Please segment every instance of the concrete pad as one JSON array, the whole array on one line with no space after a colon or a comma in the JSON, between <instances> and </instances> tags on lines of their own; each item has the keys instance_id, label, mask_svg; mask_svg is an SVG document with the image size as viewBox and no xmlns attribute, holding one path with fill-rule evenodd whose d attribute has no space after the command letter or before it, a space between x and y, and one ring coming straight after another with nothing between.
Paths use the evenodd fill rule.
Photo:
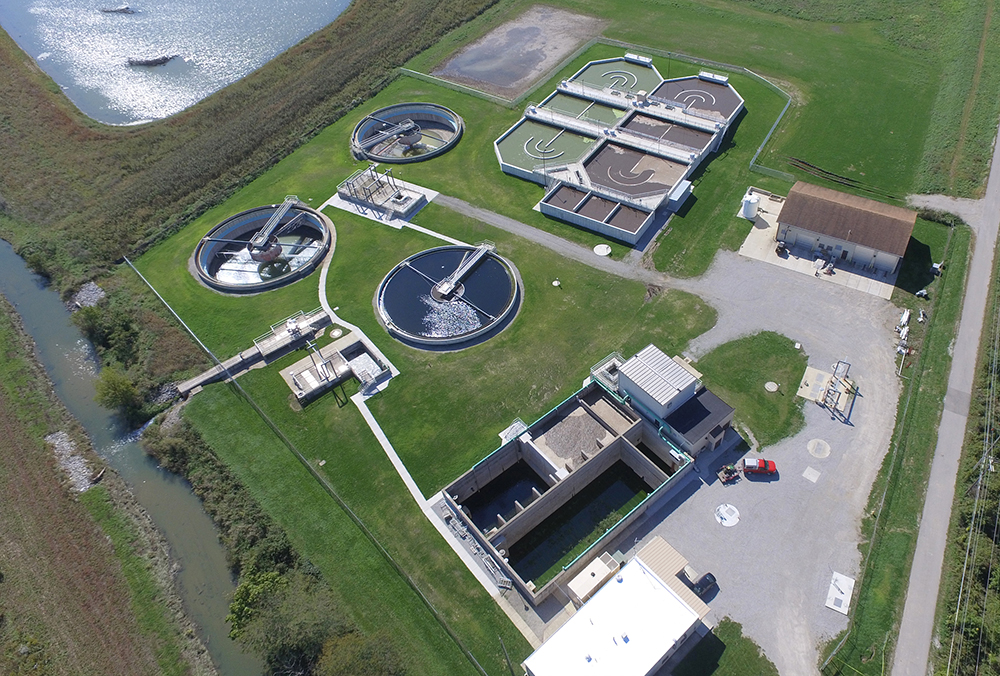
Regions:
<instances>
[{"instance_id":1,"label":"concrete pad","mask_svg":"<svg viewBox=\"0 0 1000 676\"><path fill-rule=\"evenodd\" d=\"M812 456L818 459L823 459L829 457L831 450L829 443L821 439L811 439L807 445L807 449Z\"/></svg>"},{"instance_id":2,"label":"concrete pad","mask_svg":"<svg viewBox=\"0 0 1000 676\"><path fill-rule=\"evenodd\" d=\"M338 193L335 193L317 209L322 210L329 206L360 216L366 219L388 225L396 229L401 229L409 225L408 221L401 219L389 219L381 217L380 213L371 208L366 208L348 200L343 199ZM394 179L395 183L404 191L423 195L428 203L434 200L440 194L436 191L401 180Z\"/></svg>"},{"instance_id":3,"label":"concrete pad","mask_svg":"<svg viewBox=\"0 0 1000 676\"><path fill-rule=\"evenodd\" d=\"M803 473L802 476L809 481L815 484L822 473L811 467L807 467Z\"/></svg>"},{"instance_id":4,"label":"concrete pad","mask_svg":"<svg viewBox=\"0 0 1000 676\"><path fill-rule=\"evenodd\" d=\"M737 525L740 519L740 514L738 509L734 506L730 504L722 504L717 507L715 511L715 518L721 525L728 528Z\"/></svg>"},{"instance_id":5,"label":"concrete pad","mask_svg":"<svg viewBox=\"0 0 1000 676\"><path fill-rule=\"evenodd\" d=\"M796 395L811 401L820 402L824 400L825 391L833 378L833 374L811 367L807 366L806 370L800 383Z\"/></svg>"}]
</instances>

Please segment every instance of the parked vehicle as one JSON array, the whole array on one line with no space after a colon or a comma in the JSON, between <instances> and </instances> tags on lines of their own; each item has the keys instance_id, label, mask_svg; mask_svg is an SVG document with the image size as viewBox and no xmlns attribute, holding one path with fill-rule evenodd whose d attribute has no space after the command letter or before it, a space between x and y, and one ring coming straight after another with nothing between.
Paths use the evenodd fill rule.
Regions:
<instances>
[{"instance_id":1,"label":"parked vehicle","mask_svg":"<svg viewBox=\"0 0 1000 676\"><path fill-rule=\"evenodd\" d=\"M691 584L691 589L700 597L701 597L708 593L717 583L715 576L711 573L705 573L698 581Z\"/></svg>"},{"instance_id":2,"label":"parked vehicle","mask_svg":"<svg viewBox=\"0 0 1000 676\"><path fill-rule=\"evenodd\" d=\"M717 476L723 484L739 479L739 469L734 465L728 464L722 466L717 472Z\"/></svg>"},{"instance_id":3,"label":"parked vehicle","mask_svg":"<svg viewBox=\"0 0 1000 676\"><path fill-rule=\"evenodd\" d=\"M743 468L744 473L767 474L773 474L777 472L776 464L772 461L759 458L744 459Z\"/></svg>"}]
</instances>

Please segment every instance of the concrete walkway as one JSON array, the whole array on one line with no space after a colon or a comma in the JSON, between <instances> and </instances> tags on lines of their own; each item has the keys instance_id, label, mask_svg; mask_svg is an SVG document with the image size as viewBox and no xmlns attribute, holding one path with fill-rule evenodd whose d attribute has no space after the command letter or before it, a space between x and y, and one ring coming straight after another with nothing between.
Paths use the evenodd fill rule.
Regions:
<instances>
[{"instance_id":1,"label":"concrete walkway","mask_svg":"<svg viewBox=\"0 0 1000 676\"><path fill-rule=\"evenodd\" d=\"M1000 144L996 144L985 198L977 201L938 196L913 196L910 204L955 213L963 218L973 229L975 238L965 297L938 437L910 578L908 590L891 672L893 676L923 676L927 673L931 643L935 628L935 615L959 463L967 424L980 340L987 304L1000 216Z\"/></svg>"}]
</instances>

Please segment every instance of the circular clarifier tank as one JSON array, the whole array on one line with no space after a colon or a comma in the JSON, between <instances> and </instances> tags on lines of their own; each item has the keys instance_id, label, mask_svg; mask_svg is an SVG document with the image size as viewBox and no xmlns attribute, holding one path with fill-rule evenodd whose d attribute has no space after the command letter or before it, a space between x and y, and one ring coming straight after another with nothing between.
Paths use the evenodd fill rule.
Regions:
<instances>
[{"instance_id":1,"label":"circular clarifier tank","mask_svg":"<svg viewBox=\"0 0 1000 676\"><path fill-rule=\"evenodd\" d=\"M406 163L426 160L446 152L458 142L464 129L462 118L446 107L431 103L414 103L397 104L380 109L366 116L355 128L351 142L352 152L356 158L389 163Z\"/></svg>"},{"instance_id":2,"label":"circular clarifier tank","mask_svg":"<svg viewBox=\"0 0 1000 676\"><path fill-rule=\"evenodd\" d=\"M433 349L441 347L462 348L482 342L501 330L514 318L521 297L516 270L510 262L496 254L494 247L487 242L477 246L459 245L434 248L411 256L395 267L383 280L378 290L376 306L380 319L392 335L413 346Z\"/></svg>"},{"instance_id":3,"label":"circular clarifier tank","mask_svg":"<svg viewBox=\"0 0 1000 676\"><path fill-rule=\"evenodd\" d=\"M323 259L330 247L333 224L325 215L312 209L291 196L283 204L262 206L238 213L217 225L199 242L194 255L194 266L199 279L211 288L227 293L257 293L289 284L310 274Z\"/></svg>"}]
</instances>

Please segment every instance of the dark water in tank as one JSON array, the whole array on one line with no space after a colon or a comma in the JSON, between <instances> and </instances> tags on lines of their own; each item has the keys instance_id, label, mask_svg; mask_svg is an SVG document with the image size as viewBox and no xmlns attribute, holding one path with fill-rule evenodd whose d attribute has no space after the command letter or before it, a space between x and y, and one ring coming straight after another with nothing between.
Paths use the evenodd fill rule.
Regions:
<instances>
[{"instance_id":1,"label":"dark water in tank","mask_svg":"<svg viewBox=\"0 0 1000 676\"><path fill-rule=\"evenodd\" d=\"M516 514L515 500L525 507L535 500L532 490L534 488L542 495L548 488L547 484L523 459L514 464L467 499L463 504L470 512L472 520L479 529L484 532L498 525L497 519L498 515L508 520Z\"/></svg>"},{"instance_id":2,"label":"dark water in tank","mask_svg":"<svg viewBox=\"0 0 1000 676\"><path fill-rule=\"evenodd\" d=\"M509 305L514 292L514 281L504 265L493 256L485 255L462 281L464 289L459 298L443 302L431 299L431 290L434 284L455 272L470 249L456 248L431 252L410 260L408 264L400 267L385 286L382 298L385 309L396 326L409 334L430 338L450 338L465 335L493 323Z\"/></svg>"}]
</instances>

